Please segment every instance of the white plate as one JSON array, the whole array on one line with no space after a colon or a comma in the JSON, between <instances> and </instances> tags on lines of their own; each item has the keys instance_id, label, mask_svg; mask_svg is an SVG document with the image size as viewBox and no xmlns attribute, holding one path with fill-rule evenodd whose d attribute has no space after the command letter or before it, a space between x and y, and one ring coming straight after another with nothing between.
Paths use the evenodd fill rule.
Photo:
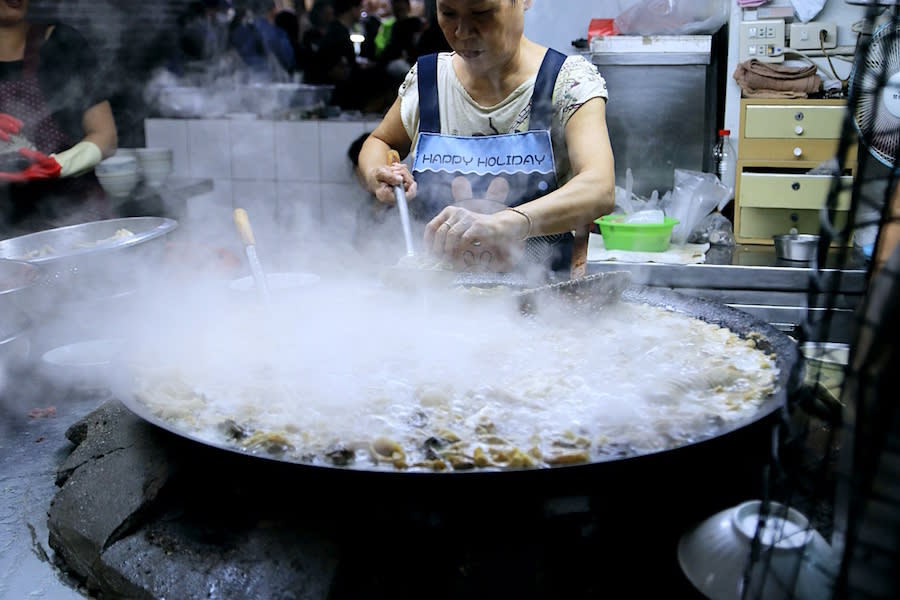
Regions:
<instances>
[{"instance_id":1,"label":"white plate","mask_svg":"<svg viewBox=\"0 0 900 600\"><path fill-rule=\"evenodd\" d=\"M41 358L44 362L61 367L74 368L101 367L109 365L120 351L123 341L114 339L95 339L61 346L45 352Z\"/></svg>"},{"instance_id":2,"label":"white plate","mask_svg":"<svg viewBox=\"0 0 900 600\"><path fill-rule=\"evenodd\" d=\"M266 279L270 292L274 292L299 289L309 287L314 285L320 281L320 277L314 273L294 272L285 272L283 273L270 273L266 275ZM232 280L229 284L229 288L234 291L247 292L255 291L256 287L254 278L251 275L243 278Z\"/></svg>"}]
</instances>

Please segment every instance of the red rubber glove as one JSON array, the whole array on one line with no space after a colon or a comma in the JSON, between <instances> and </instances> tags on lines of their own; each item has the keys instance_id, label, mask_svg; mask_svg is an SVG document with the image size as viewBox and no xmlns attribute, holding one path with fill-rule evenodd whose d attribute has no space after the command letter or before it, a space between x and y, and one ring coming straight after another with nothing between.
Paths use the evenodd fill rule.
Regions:
<instances>
[{"instance_id":1,"label":"red rubber glove","mask_svg":"<svg viewBox=\"0 0 900 600\"><path fill-rule=\"evenodd\" d=\"M11 134L18 134L21 129L23 124L22 121L8 114L0 113L0 140L9 141Z\"/></svg>"},{"instance_id":2,"label":"red rubber glove","mask_svg":"<svg viewBox=\"0 0 900 600\"><path fill-rule=\"evenodd\" d=\"M54 158L37 151L26 148L20 148L19 153L33 162L20 172L0 172L0 181L4 181L17 183L38 180L56 178L60 176L61 166L59 162Z\"/></svg>"}]
</instances>

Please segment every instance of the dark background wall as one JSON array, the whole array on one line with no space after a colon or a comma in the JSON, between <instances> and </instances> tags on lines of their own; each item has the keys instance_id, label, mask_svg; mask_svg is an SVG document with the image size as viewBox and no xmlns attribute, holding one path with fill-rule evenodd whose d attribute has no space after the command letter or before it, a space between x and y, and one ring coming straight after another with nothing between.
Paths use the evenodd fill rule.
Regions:
<instances>
[{"instance_id":1,"label":"dark background wall","mask_svg":"<svg viewBox=\"0 0 900 600\"><path fill-rule=\"evenodd\" d=\"M29 19L35 21L62 22L77 28L93 45L100 59L103 80L109 85L111 103L118 127L121 147L144 146L143 120L148 112L142 95L152 69L162 63L176 42L176 18L190 4L190 0L30 0Z\"/></svg>"}]
</instances>

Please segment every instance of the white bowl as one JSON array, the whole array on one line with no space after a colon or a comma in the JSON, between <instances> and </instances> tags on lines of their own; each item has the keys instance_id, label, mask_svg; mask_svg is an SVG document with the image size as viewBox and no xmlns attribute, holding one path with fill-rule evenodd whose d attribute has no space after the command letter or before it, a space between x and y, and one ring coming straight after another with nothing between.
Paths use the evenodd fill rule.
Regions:
<instances>
[{"instance_id":1,"label":"white bowl","mask_svg":"<svg viewBox=\"0 0 900 600\"><path fill-rule=\"evenodd\" d=\"M152 169L144 170L142 175L145 184L151 187L158 187L164 184L170 176L173 169L170 168L166 169Z\"/></svg>"},{"instance_id":2,"label":"white bowl","mask_svg":"<svg viewBox=\"0 0 900 600\"><path fill-rule=\"evenodd\" d=\"M167 161L171 162L173 158L173 149L166 147L145 147L143 148L135 148L135 152L140 162Z\"/></svg>"},{"instance_id":3,"label":"white bowl","mask_svg":"<svg viewBox=\"0 0 900 600\"><path fill-rule=\"evenodd\" d=\"M132 156L123 156L115 155L103 160L95 166L95 172L98 176L112 174L133 173L137 173L139 169L138 162L136 158Z\"/></svg>"},{"instance_id":4,"label":"white bowl","mask_svg":"<svg viewBox=\"0 0 900 600\"><path fill-rule=\"evenodd\" d=\"M840 559L820 534L809 526L807 518L794 509L772 501L759 532L760 554L750 569L745 596L744 572L751 560L751 544L761 519L762 501L753 500L722 511L699 523L680 538L677 550L678 560L684 574L699 591L712 600L731 600L744 597L780 600L789 598L806 599L830 598Z\"/></svg>"},{"instance_id":5,"label":"white bowl","mask_svg":"<svg viewBox=\"0 0 900 600\"><path fill-rule=\"evenodd\" d=\"M147 148L139 148L135 149L144 182L151 187L158 187L164 184L173 170L173 149L166 147L151 147Z\"/></svg>"},{"instance_id":6,"label":"white bowl","mask_svg":"<svg viewBox=\"0 0 900 600\"><path fill-rule=\"evenodd\" d=\"M128 173L124 172L120 173L106 174L98 173L97 178L101 186L108 195L115 197L124 197L129 195L135 188L141 179L138 171Z\"/></svg>"},{"instance_id":7,"label":"white bowl","mask_svg":"<svg viewBox=\"0 0 900 600\"><path fill-rule=\"evenodd\" d=\"M316 284L320 281L320 277L314 273L294 272L282 272L280 273L267 273L266 278L270 293L293 291L307 288ZM234 291L243 292L256 292L256 284L252 275L238 279L232 280L229 284L229 288Z\"/></svg>"}]
</instances>

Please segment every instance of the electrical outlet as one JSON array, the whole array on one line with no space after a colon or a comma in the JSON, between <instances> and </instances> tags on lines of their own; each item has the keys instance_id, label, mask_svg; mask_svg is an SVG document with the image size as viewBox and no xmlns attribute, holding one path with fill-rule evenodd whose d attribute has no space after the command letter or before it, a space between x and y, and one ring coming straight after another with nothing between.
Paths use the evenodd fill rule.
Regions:
<instances>
[{"instance_id":1,"label":"electrical outlet","mask_svg":"<svg viewBox=\"0 0 900 600\"><path fill-rule=\"evenodd\" d=\"M836 25L832 23L814 22L804 23L792 23L790 26L790 48L800 50L819 50L823 47L819 37L821 31L826 32L824 43L824 49L834 49L837 45L837 38Z\"/></svg>"},{"instance_id":2,"label":"electrical outlet","mask_svg":"<svg viewBox=\"0 0 900 600\"><path fill-rule=\"evenodd\" d=\"M784 61L785 33L785 20L773 20L741 21L739 32L739 61L743 62L753 58L763 62L775 63Z\"/></svg>"}]
</instances>

